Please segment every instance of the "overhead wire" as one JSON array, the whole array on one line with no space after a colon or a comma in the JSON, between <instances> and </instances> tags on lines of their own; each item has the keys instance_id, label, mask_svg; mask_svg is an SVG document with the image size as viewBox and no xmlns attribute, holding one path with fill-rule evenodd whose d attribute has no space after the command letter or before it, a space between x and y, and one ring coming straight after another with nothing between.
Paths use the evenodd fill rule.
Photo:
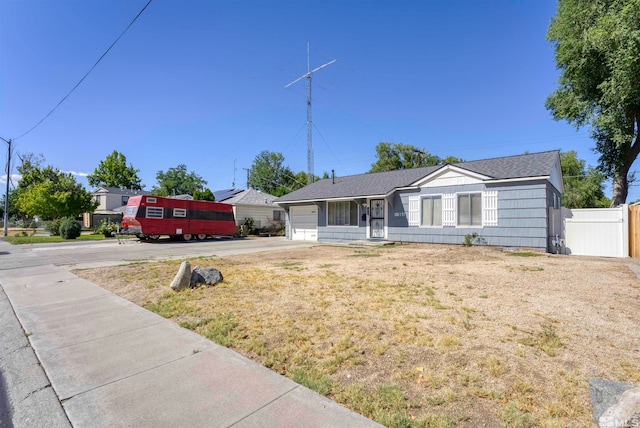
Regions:
<instances>
[{"instance_id":1,"label":"overhead wire","mask_svg":"<svg viewBox=\"0 0 640 428\"><path fill-rule=\"evenodd\" d=\"M77 83L73 87L44 117L28 130L14 139L14 141L23 137L31 132L35 129L56 111L58 107L62 104L89 75L107 54L137 20L147 8L153 0L149 0L145 5L115 40L98 59L93 65Z\"/></svg>"}]
</instances>

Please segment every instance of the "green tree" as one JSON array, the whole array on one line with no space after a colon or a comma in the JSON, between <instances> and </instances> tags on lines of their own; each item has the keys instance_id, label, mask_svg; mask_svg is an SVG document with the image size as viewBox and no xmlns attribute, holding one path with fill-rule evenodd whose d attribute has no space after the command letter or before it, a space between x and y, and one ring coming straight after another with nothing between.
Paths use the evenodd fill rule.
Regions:
<instances>
[{"instance_id":1,"label":"green tree","mask_svg":"<svg viewBox=\"0 0 640 428\"><path fill-rule=\"evenodd\" d=\"M586 167L584 160L578 159L576 151L569 151L560 153L562 171L565 191L562 200L562 206L569 208L589 208L606 207L610 205L610 200L604 195L603 183L605 179L604 174L595 168L591 167Z\"/></svg>"},{"instance_id":2,"label":"green tree","mask_svg":"<svg viewBox=\"0 0 640 428\"><path fill-rule=\"evenodd\" d=\"M454 156L449 156L443 159L424 150L412 145L397 143L380 142L376 147L376 156L377 160L371 166L369 173L382 172L403 169L407 169L444 164L456 163L462 161Z\"/></svg>"},{"instance_id":3,"label":"green tree","mask_svg":"<svg viewBox=\"0 0 640 428\"><path fill-rule=\"evenodd\" d=\"M82 185L76 182L74 177L69 173L64 173L50 166L43 168L36 166L31 166L26 174L22 176L17 189L16 204L18 210L31 217L37 216L45 220L49 220L62 217L75 217L84 212L93 211L97 206L90 193L86 191Z\"/></svg>"},{"instance_id":4,"label":"green tree","mask_svg":"<svg viewBox=\"0 0 640 428\"><path fill-rule=\"evenodd\" d=\"M279 197L298 189L307 185L307 178L306 173L302 172L295 174L289 167L284 165L284 157L281 153L265 151L256 156L249 171L248 184L251 188Z\"/></svg>"},{"instance_id":5,"label":"green tree","mask_svg":"<svg viewBox=\"0 0 640 428\"><path fill-rule=\"evenodd\" d=\"M201 190L196 190L193 194L193 196L194 200L198 200L215 201L215 197L213 193L209 188L205 188L204 190L200 191Z\"/></svg>"},{"instance_id":6,"label":"green tree","mask_svg":"<svg viewBox=\"0 0 640 428\"><path fill-rule=\"evenodd\" d=\"M609 178L613 179L612 207L626 202L629 183L633 178L631 167L640 152L640 143L638 139L640 122L640 0L559 0L557 11L548 29L547 38L555 46L555 60L560 73L558 88L547 98L546 105L556 120L566 120L578 128L588 126L595 142L595 149L599 154L599 169Z\"/></svg>"},{"instance_id":7,"label":"green tree","mask_svg":"<svg viewBox=\"0 0 640 428\"><path fill-rule=\"evenodd\" d=\"M138 175L139 170L134 168L132 164L127 165L125 155L115 150L107 156L105 160L99 162L98 166L93 173L87 176L88 182L90 186L96 187L100 186L131 189L138 190L142 190L141 180Z\"/></svg>"},{"instance_id":8,"label":"green tree","mask_svg":"<svg viewBox=\"0 0 640 428\"><path fill-rule=\"evenodd\" d=\"M19 218L22 217L18 211L16 206L17 194L16 189L10 189L9 194L8 214L8 218L17 217ZM6 196L4 193L0 199L0 219L4 219L5 200Z\"/></svg>"},{"instance_id":9,"label":"green tree","mask_svg":"<svg viewBox=\"0 0 640 428\"><path fill-rule=\"evenodd\" d=\"M176 167L170 168L165 172L161 170L157 172L156 177L158 185L152 188L152 194L159 196L168 196L185 194L192 195L197 191L202 190L207 183L203 178L194 172L187 172L187 165L181 164Z\"/></svg>"}]
</instances>

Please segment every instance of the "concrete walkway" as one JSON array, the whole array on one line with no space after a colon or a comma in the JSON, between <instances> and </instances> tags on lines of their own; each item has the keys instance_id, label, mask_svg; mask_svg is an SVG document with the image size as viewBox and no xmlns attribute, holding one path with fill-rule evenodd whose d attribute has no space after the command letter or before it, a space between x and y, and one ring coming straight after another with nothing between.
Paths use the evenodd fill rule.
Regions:
<instances>
[{"instance_id":1,"label":"concrete walkway","mask_svg":"<svg viewBox=\"0 0 640 428\"><path fill-rule=\"evenodd\" d=\"M122 426L153 427L200 426L217 427L371 427L379 425L248 359L127 301L59 267L38 264L33 255L0 241L0 295L0 369L2 375L0 385L0 427L29 427L33 426L116 427ZM2 402L9 412L2 413Z\"/></svg>"}]
</instances>

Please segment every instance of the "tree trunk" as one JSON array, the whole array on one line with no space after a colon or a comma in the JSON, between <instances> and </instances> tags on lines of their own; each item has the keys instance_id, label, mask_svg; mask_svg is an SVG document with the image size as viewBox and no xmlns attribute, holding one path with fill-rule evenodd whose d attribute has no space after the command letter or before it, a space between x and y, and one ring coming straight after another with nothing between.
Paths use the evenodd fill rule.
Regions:
<instances>
[{"instance_id":1,"label":"tree trunk","mask_svg":"<svg viewBox=\"0 0 640 428\"><path fill-rule=\"evenodd\" d=\"M612 194L611 207L616 207L625 203L628 195L628 171L630 166L625 166L620 168L615 171L613 179L613 190Z\"/></svg>"}]
</instances>

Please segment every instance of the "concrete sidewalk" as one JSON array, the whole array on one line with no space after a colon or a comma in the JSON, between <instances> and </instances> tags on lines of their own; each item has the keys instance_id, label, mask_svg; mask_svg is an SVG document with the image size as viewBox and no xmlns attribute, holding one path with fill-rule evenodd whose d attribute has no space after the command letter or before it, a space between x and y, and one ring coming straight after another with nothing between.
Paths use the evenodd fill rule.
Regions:
<instances>
[{"instance_id":1,"label":"concrete sidewalk","mask_svg":"<svg viewBox=\"0 0 640 428\"><path fill-rule=\"evenodd\" d=\"M12 412L12 426L56 426L97 427L131 426L152 427L199 426L222 427L370 427L379 425L238 354L131 303L61 268L51 265L36 266L30 259L27 267L0 268L0 284L9 299L0 298L3 330L10 324L11 306L19 321L11 329L25 329L18 332L32 348L46 374L23 373L25 377L38 379L38 391L55 392L56 399L51 402L52 394L39 406L40 418L28 412ZM4 347L0 347L0 369L9 373L4 379L11 403L12 391L23 383L7 365L12 365ZM25 256L17 248L2 242L0 246L0 267L13 256L21 261Z\"/></svg>"}]
</instances>

